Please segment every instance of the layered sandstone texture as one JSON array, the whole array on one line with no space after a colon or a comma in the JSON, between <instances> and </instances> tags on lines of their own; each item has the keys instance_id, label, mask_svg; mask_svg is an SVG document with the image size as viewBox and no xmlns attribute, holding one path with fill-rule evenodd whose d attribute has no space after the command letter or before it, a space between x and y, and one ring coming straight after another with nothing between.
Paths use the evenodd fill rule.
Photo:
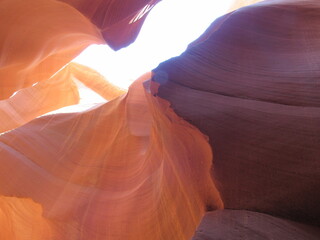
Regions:
<instances>
[{"instance_id":1,"label":"layered sandstone texture","mask_svg":"<svg viewBox=\"0 0 320 240\"><path fill-rule=\"evenodd\" d=\"M147 14L158 1L152 0L64 0L1 0L0 8L0 240L143 240L148 239L165 240L213 239L318 239L320 220L320 75L320 3L316 0L269 0L239 9L238 8L258 1L234 1L231 12L216 20L200 38L191 44L181 56L168 60L135 81L127 92L113 85L92 69L69 62L90 44L107 44L116 50L134 41ZM111 101L82 112L41 115L68 105L79 103L79 93L75 80L80 81L106 99Z\"/></svg>"}]
</instances>

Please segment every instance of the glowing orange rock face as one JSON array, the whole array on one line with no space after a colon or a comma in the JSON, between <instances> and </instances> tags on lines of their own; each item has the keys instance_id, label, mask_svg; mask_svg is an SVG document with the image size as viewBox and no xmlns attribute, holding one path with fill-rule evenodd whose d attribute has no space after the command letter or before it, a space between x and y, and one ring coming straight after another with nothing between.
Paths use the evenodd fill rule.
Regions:
<instances>
[{"instance_id":1,"label":"glowing orange rock face","mask_svg":"<svg viewBox=\"0 0 320 240\"><path fill-rule=\"evenodd\" d=\"M37 82L45 80L49 78L69 62L90 44L103 44L107 41L114 49L118 49L127 45L134 41L145 18L150 10L159 1L134 0L136 1L79 1L31 0L2 0L0 7L1 20L0 23L0 50L1 54L0 61L0 99L5 99L11 96L15 91L28 87Z\"/></svg>"},{"instance_id":2,"label":"glowing orange rock face","mask_svg":"<svg viewBox=\"0 0 320 240\"><path fill-rule=\"evenodd\" d=\"M94 70L90 68L83 65L76 63L72 62L67 65L67 68L69 74L70 74L69 78L71 78L71 76L81 82L86 86L107 100L112 100L121 95L125 94L127 91L115 85L110 82L103 76Z\"/></svg>"},{"instance_id":3,"label":"glowing orange rock face","mask_svg":"<svg viewBox=\"0 0 320 240\"><path fill-rule=\"evenodd\" d=\"M94 70L81 64L69 63L65 67L48 79L27 88L25 88L19 91L13 96L5 100L0 100L0 118L2 123L0 126L0 133L8 131L23 125L39 116L66 106L77 104L79 103L79 92L74 80L78 80L107 100L111 100L127 92L107 81L104 77Z\"/></svg>"},{"instance_id":4,"label":"glowing orange rock face","mask_svg":"<svg viewBox=\"0 0 320 240\"><path fill-rule=\"evenodd\" d=\"M0 239L11 240L75 240L136 239L175 240L190 239L206 210L223 208L224 204L210 174L212 167L212 153L206 137L197 129L176 115L167 102L157 96L157 85L148 81L152 76L149 72L134 83L128 93L102 106L80 113L50 115L34 120L23 126L0 136ZM218 34L214 40L224 46L235 40L233 49L219 47L215 55L224 57L193 62L188 57L182 68L192 72L183 75L183 84L170 86L172 73L168 72L168 86L162 83L160 94L172 101L176 110L210 135L211 142L218 160L213 171L218 178L223 200L229 208L251 208L289 217L292 210L299 210L309 218L317 217L318 194L315 190L319 185L318 161L312 161L317 152L319 112L314 105L302 111L299 107L289 109L285 106L276 107L267 103L250 104L248 100L208 93L199 89L206 80L205 90L226 86L239 87L233 95L258 94L231 81L243 77L244 84L249 79L240 74L234 77L223 72L223 81L215 83L217 76L208 79L208 73L219 74L219 65L214 61L223 61L225 57L256 45L237 40L234 36L244 36L241 31L226 40L224 36L234 32L231 28L242 22L234 18L236 13L223 18L214 29ZM120 13L104 22L105 12L108 6L118 6L116 1L92 1L94 9L86 12L84 7L87 2L77 1L5 0L0 3L1 22L0 49L0 99L0 121L7 121L0 129L4 131L17 127L46 112L78 101L78 95L71 78L76 77L106 98L113 98L123 93L100 79L92 70L79 65L69 65L62 69L74 56L91 43L102 43L110 37L117 36L114 47L119 47L139 26L134 20L145 14L138 9L145 4L152 4L157 1L138 1L138 5L124 15L123 21ZM206 35L207 41L196 49L188 50L203 58L216 49L210 45L212 40ZM300 161L296 161L299 151L289 151L302 149L310 151L303 157L314 167L296 168ZM273 162L267 167L249 161L251 156L260 160L265 158ZM266 58L253 59L249 64L246 55L244 67L253 66ZM290 174L268 177L278 171L269 171L273 167ZM179 75L178 64L174 65L171 60L169 68ZM284 143L289 150L270 151ZM298 168L300 176L308 176L296 182L295 174ZM286 156L292 156L291 165L281 160ZM194 73L207 75L202 82ZM135 25L131 30L126 29L131 19ZM291 148L292 142L301 144L301 148ZM270 88L263 88L260 95L266 100L263 93ZM6 99L16 91L22 89L14 97ZM310 124L306 126L300 123L302 118ZM254 130L250 121L263 132ZM263 141L263 147L255 145L259 140ZM285 9L280 3L275 9ZM294 98L295 103L306 98ZM116 30L122 27L127 30L123 32ZM303 135L303 141L294 137ZM82 15L75 8L84 10ZM273 141L276 135L281 141ZM248 55L257 56L248 50ZM41 97L46 100L38 104ZM299 6L308 1L301 1ZM260 31L264 29L251 27ZM316 39L313 34L310 40Z\"/></svg>"},{"instance_id":5,"label":"glowing orange rock face","mask_svg":"<svg viewBox=\"0 0 320 240\"><path fill-rule=\"evenodd\" d=\"M48 79L76 56L84 49L91 44L96 43L105 43L98 29L87 18L80 14L77 10L66 4L52 0L45 1L39 0L5 0L1 1L0 8L1 19L0 24L0 50L1 54L0 61L0 99L5 99L9 97L16 91L26 87L30 87L34 83Z\"/></svg>"},{"instance_id":6,"label":"glowing orange rock face","mask_svg":"<svg viewBox=\"0 0 320 240\"><path fill-rule=\"evenodd\" d=\"M13 240L21 240L126 239L188 239L193 235L194 231L207 208L214 209L222 208L223 204L211 178L212 154L206 137L195 128L177 116L169 107L169 103L156 97L156 86L146 82L144 87L143 82L151 78L150 72L134 83L128 94L114 100L100 107L80 113L49 115L35 120L21 127L0 136L0 239ZM72 64L65 66L70 60L89 44L104 42L99 29L86 18L68 4L56 1L26 0L1 1L0 16L8 21L1 21L1 34L0 41L1 53L0 72L1 76L0 91L0 118L6 123L1 126L0 132L7 131L24 124L42 114L60 107L75 103L80 99L72 79L77 78L106 98L113 98L124 92L102 81L93 71L80 65ZM12 97L8 99L16 90L21 90ZM141 12L134 10L133 15Z\"/></svg>"},{"instance_id":7,"label":"glowing orange rock face","mask_svg":"<svg viewBox=\"0 0 320 240\"><path fill-rule=\"evenodd\" d=\"M132 86L127 95L106 104L101 107L77 114L60 114L43 117L1 136L0 167L0 195L30 198L43 207L43 217L35 220L42 224L50 224L47 239L189 239L207 208L215 209L223 206L210 175L210 171L212 157L211 150L206 138L196 129L174 114L168 103L144 91L142 82L151 76L147 74ZM11 201L18 201L17 198L5 198L1 207L2 211L7 211ZM30 203L21 203L21 212L28 211ZM7 215L7 221L18 221L16 215ZM4 228L1 234L7 234Z\"/></svg>"},{"instance_id":8,"label":"glowing orange rock face","mask_svg":"<svg viewBox=\"0 0 320 240\"><path fill-rule=\"evenodd\" d=\"M48 112L70 105L77 104L79 101L79 95L77 87L72 78L73 76L68 67L62 70L54 76L35 85L18 91L15 95L8 99L0 100L0 116L1 122L0 129L0 133L8 131L23 125L32 120Z\"/></svg>"},{"instance_id":9,"label":"glowing orange rock face","mask_svg":"<svg viewBox=\"0 0 320 240\"><path fill-rule=\"evenodd\" d=\"M48 236L52 236L51 229L47 221L43 219L42 213L42 209L41 205L34 202L30 199L17 198L13 197L6 197L0 196L0 228L1 230L0 235L1 239L9 240L36 239L48 239Z\"/></svg>"}]
</instances>

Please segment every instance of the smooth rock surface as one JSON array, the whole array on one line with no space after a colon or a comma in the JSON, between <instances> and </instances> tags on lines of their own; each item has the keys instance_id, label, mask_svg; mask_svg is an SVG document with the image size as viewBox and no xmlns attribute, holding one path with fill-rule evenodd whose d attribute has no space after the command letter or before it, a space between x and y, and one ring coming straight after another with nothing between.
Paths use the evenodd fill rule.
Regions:
<instances>
[{"instance_id":1,"label":"smooth rock surface","mask_svg":"<svg viewBox=\"0 0 320 240\"><path fill-rule=\"evenodd\" d=\"M242 239L251 240L271 240L269 239L278 240L288 239L297 240L318 240L320 235L320 228L298 223L284 219L278 218L265 214L241 210L217 210L219 211L210 212L205 215L196 231L196 232L192 240L216 240L221 239L244 240Z\"/></svg>"},{"instance_id":2,"label":"smooth rock surface","mask_svg":"<svg viewBox=\"0 0 320 240\"><path fill-rule=\"evenodd\" d=\"M213 173L226 208L258 211L319 225L320 219L320 141L320 1L266 1L235 11L227 16L218 27L214 24L203 42L192 46L180 56L162 63L154 70L155 74L154 80L158 81L158 75L167 77L160 80L159 96L169 100L177 114L196 126L209 137L214 156L214 168Z\"/></svg>"}]
</instances>

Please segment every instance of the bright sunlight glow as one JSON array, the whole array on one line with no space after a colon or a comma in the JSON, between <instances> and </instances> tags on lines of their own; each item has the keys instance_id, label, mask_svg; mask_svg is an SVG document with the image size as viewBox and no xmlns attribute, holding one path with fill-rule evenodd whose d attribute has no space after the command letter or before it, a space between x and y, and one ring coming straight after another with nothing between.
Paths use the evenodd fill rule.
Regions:
<instances>
[{"instance_id":1,"label":"bright sunlight glow","mask_svg":"<svg viewBox=\"0 0 320 240\"><path fill-rule=\"evenodd\" d=\"M216 18L226 13L230 6L233 0L225 0L221 1L215 0L163 0L155 6L150 13L145 22L136 41L128 47L115 52L106 45L91 45L78 56L74 61L92 68L105 76L107 80L118 86L126 89L135 79L144 73L153 69L160 63L172 57L179 55L185 50L189 43L198 38Z\"/></svg>"}]
</instances>

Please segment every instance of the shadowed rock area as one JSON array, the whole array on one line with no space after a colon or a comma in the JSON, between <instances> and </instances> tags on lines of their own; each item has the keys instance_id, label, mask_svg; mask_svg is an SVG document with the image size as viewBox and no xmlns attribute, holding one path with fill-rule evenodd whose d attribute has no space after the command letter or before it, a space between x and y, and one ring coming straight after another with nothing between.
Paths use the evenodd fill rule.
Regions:
<instances>
[{"instance_id":1,"label":"shadowed rock area","mask_svg":"<svg viewBox=\"0 0 320 240\"><path fill-rule=\"evenodd\" d=\"M213 174L226 208L235 209L244 209L266 213L316 225L320 225L320 194L318 190L320 185L320 31L320 3L316 1L266 1L236 11L220 19L210 27L201 43L191 45L189 49L180 56L162 63L154 70L155 74L154 81L160 81L159 96L168 100L177 114L197 127L208 136L213 152ZM157 79L159 74L166 77L165 81Z\"/></svg>"},{"instance_id":2,"label":"shadowed rock area","mask_svg":"<svg viewBox=\"0 0 320 240\"><path fill-rule=\"evenodd\" d=\"M320 235L320 229L316 227L294 222L284 219L273 217L272 216L260 213L241 210L219 210L213 212L207 213L200 224L192 240L205 240L228 239L239 240L243 239L250 240L287 239L299 239L318 240Z\"/></svg>"}]
</instances>

